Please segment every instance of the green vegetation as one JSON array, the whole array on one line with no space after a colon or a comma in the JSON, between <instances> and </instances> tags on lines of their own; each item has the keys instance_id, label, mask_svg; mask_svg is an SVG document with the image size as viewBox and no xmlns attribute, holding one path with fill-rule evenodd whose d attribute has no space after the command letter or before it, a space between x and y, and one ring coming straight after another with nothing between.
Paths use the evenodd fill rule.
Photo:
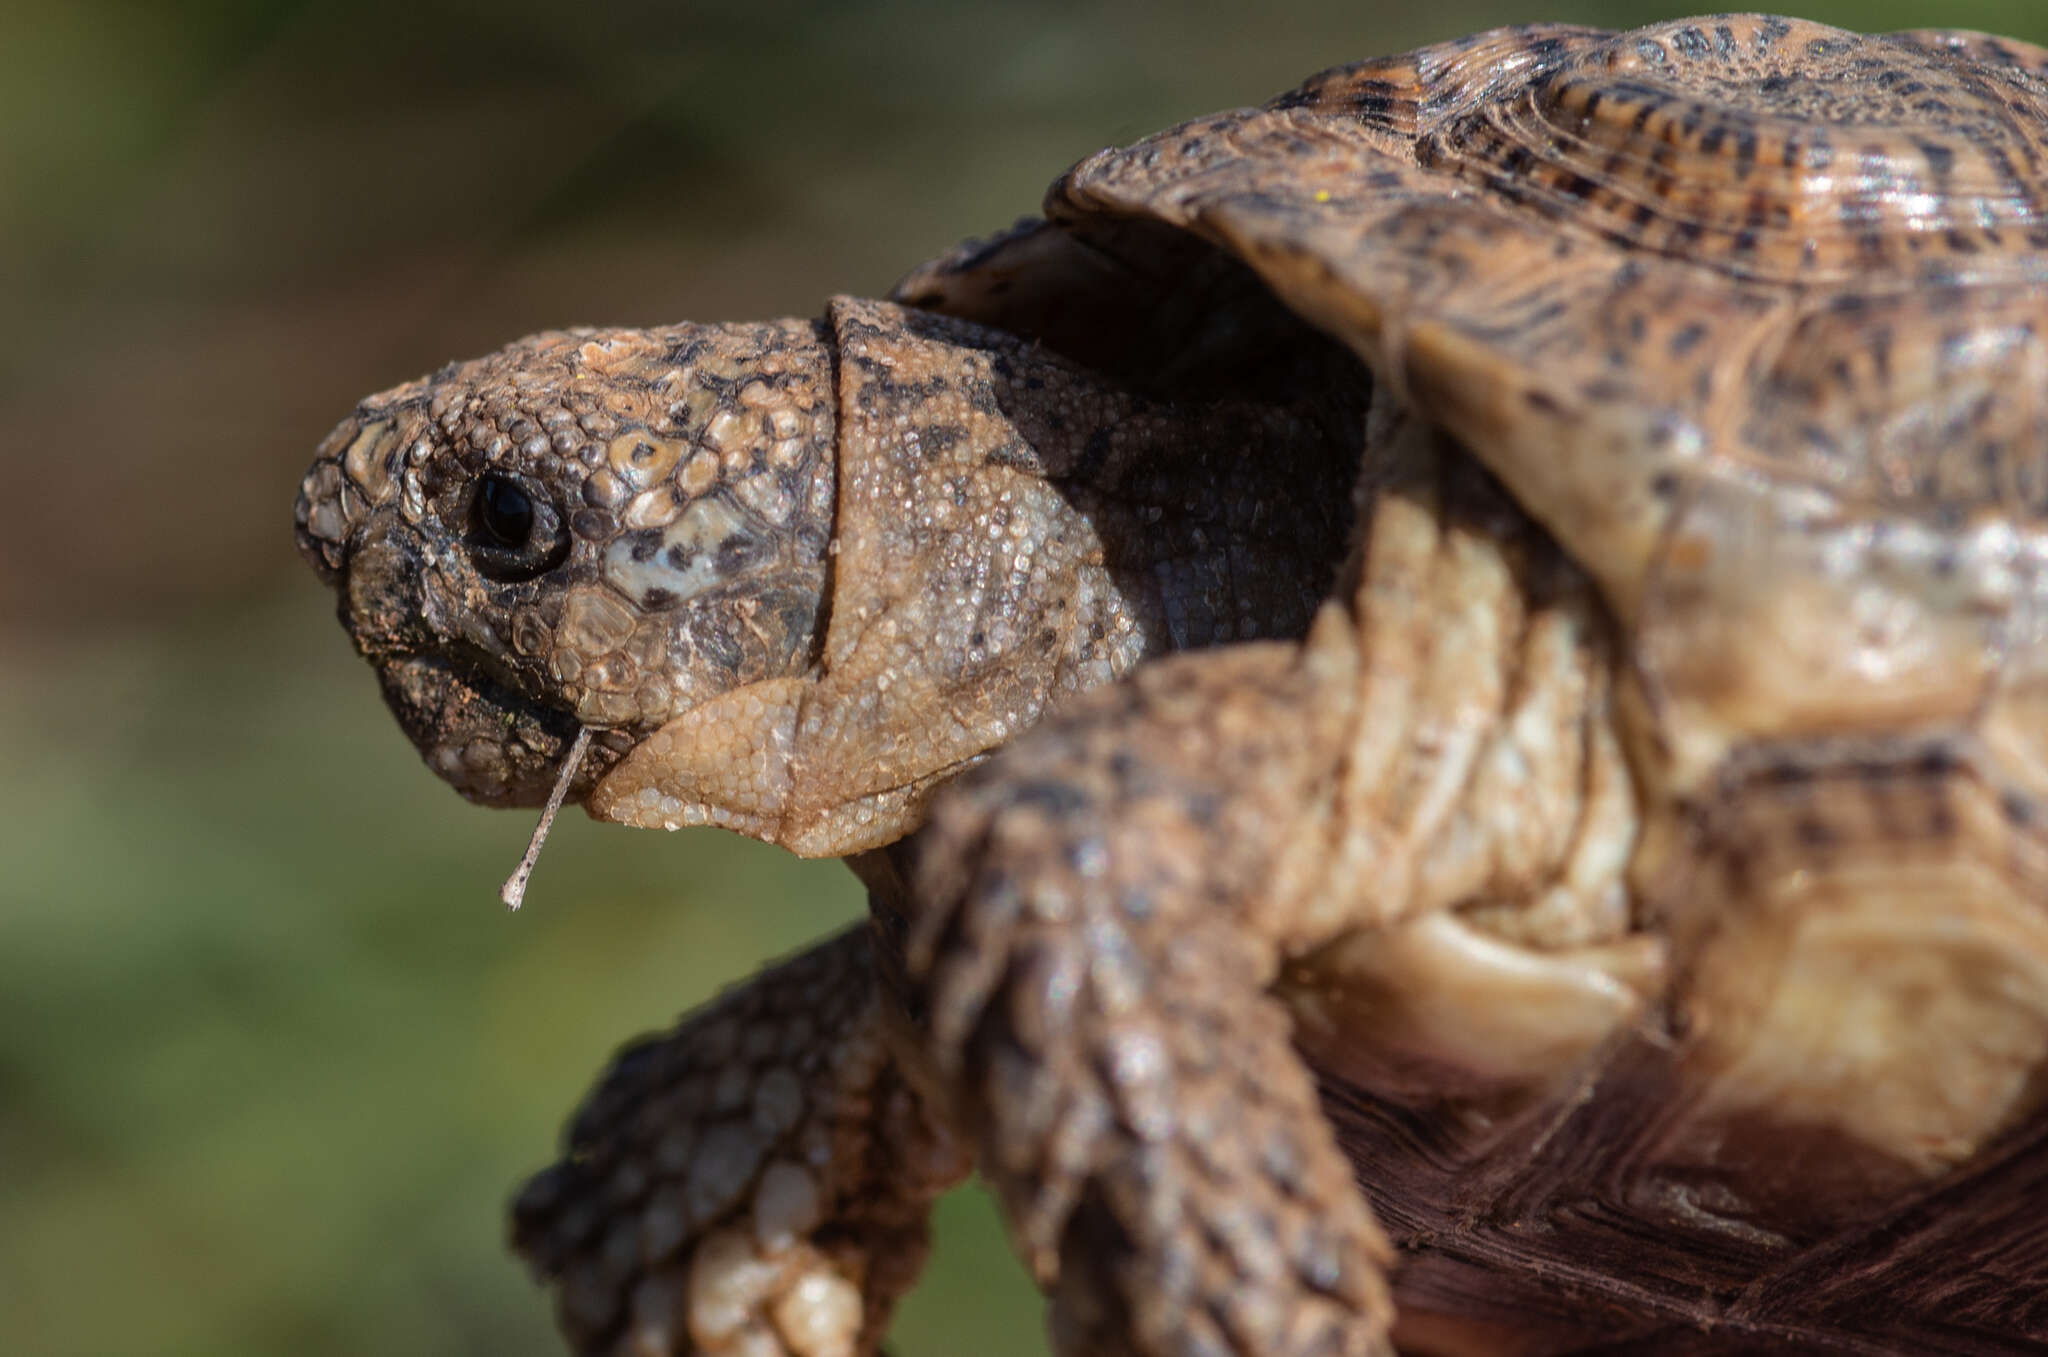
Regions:
<instances>
[{"instance_id":1,"label":"green vegetation","mask_svg":"<svg viewBox=\"0 0 2048 1357\"><path fill-rule=\"evenodd\" d=\"M549 324L810 312L832 290L872 291L954 238L1007 224L1077 155L1200 111L1268 96L1318 67L1499 22L1540 17L1623 24L1681 11L1626 3L1333 3L1172 7L909 3L567 6L535 0L193 0L150 7L93 1L10 7L0 64L0 442L10 507L0 563L0 924L0 1327L12 1352L98 1356L553 1353L543 1300L500 1247L502 1203L519 1177L547 1160L557 1128L610 1049L858 911L849 876L707 831L668 838L566 821L542 861L525 913L506 919L493 899L532 822L465 807L417 764L290 546L289 504L313 445L358 395ZM898 1357L1042 1354L1036 1306L980 1198L961 1195L942 1214L938 1265L899 1325ZM1833 0L1808 11L1864 28L1963 23L2048 41L2048 18L2031 2Z\"/></svg>"}]
</instances>

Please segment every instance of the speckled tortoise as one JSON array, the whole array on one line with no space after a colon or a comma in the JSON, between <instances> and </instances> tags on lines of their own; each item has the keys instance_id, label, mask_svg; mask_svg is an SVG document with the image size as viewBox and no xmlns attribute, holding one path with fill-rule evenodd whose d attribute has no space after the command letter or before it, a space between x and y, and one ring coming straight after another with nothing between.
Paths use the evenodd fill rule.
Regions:
<instances>
[{"instance_id":1,"label":"speckled tortoise","mask_svg":"<svg viewBox=\"0 0 2048 1357\"><path fill-rule=\"evenodd\" d=\"M1225 112L1088 159L1052 187L1046 217L914 271L890 303L836 298L819 321L546 333L367 400L324 443L298 503L299 538L428 763L473 799L533 805L557 779L598 818L639 825L721 824L811 855L858 854L876 925L824 942L621 1055L515 1213L518 1245L558 1287L562 1325L580 1352L869 1354L921 1259L929 1201L975 1163L999 1191L1065 1357L1413 1353L2043 1352L2048 1322L2048 51L1968 33L1862 37L1802 22L1733 15L1616 34L1561 26L1505 30L1327 72L1259 110Z\"/></svg>"}]
</instances>

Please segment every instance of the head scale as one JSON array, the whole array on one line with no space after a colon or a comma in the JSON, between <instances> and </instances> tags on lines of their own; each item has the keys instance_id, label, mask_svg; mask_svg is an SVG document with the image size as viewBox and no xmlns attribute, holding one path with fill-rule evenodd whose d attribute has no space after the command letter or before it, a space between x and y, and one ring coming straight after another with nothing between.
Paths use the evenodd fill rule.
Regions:
<instances>
[{"instance_id":1,"label":"head scale","mask_svg":"<svg viewBox=\"0 0 2048 1357\"><path fill-rule=\"evenodd\" d=\"M602 731L575 789L585 793L631 743L712 694L803 670L812 660L823 604L833 493L831 363L815 326L800 321L763 324L549 332L367 399L327 437L303 482L295 511L299 549L339 594L342 621L379 673L388 702L430 765L470 798L494 804L539 804L579 726Z\"/></svg>"}]
</instances>

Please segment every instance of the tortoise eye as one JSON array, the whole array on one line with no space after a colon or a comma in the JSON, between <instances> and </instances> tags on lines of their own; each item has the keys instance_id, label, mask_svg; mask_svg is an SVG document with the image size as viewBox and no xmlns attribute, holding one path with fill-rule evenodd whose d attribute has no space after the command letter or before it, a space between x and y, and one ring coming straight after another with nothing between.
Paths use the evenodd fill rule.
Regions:
<instances>
[{"instance_id":1,"label":"tortoise eye","mask_svg":"<svg viewBox=\"0 0 2048 1357\"><path fill-rule=\"evenodd\" d=\"M471 504L470 527L466 545L479 573L501 582L518 582L533 579L560 563L567 555L569 536L565 525L551 500L511 475L495 471L480 479Z\"/></svg>"},{"instance_id":2,"label":"tortoise eye","mask_svg":"<svg viewBox=\"0 0 2048 1357\"><path fill-rule=\"evenodd\" d=\"M525 546L531 538L534 526L534 513L532 501L525 491L507 477L494 474L485 477L480 485L475 504L476 527L496 546L516 550Z\"/></svg>"}]
</instances>

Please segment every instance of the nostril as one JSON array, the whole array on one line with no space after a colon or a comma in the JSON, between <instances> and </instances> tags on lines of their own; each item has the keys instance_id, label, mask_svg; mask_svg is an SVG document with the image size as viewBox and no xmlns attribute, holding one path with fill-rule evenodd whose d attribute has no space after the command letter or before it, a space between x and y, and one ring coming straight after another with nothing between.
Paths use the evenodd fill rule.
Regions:
<instances>
[{"instance_id":1,"label":"nostril","mask_svg":"<svg viewBox=\"0 0 2048 1357\"><path fill-rule=\"evenodd\" d=\"M389 408L367 401L356 413L333 428L319 446L314 463L302 479L294 510L298 550L328 583L336 584L347 563L349 540L378 506L389 502L399 493L406 431L414 425Z\"/></svg>"},{"instance_id":2,"label":"nostril","mask_svg":"<svg viewBox=\"0 0 2048 1357\"><path fill-rule=\"evenodd\" d=\"M315 463L302 481L294 512L296 542L301 554L328 583L334 582L345 560L345 545L350 525L342 497L344 482L339 465L332 459L324 457Z\"/></svg>"}]
</instances>

